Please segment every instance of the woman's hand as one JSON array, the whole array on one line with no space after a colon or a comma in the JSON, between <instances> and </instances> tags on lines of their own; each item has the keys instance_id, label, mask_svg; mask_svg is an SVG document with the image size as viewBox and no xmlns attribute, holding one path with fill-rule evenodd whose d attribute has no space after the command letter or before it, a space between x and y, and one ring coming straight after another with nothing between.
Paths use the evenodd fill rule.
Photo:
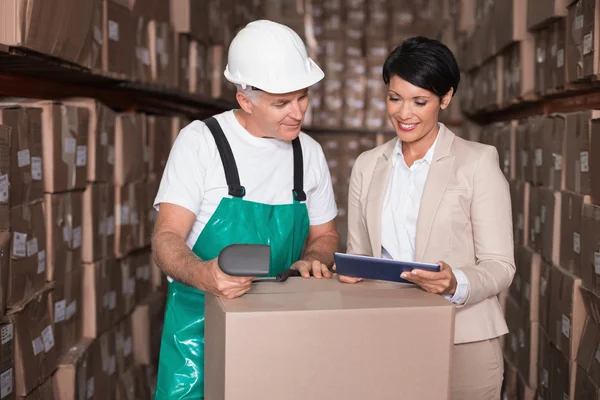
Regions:
<instances>
[{"instance_id":1,"label":"woman's hand","mask_svg":"<svg viewBox=\"0 0 600 400\"><path fill-rule=\"evenodd\" d=\"M442 295L454 295L457 285L456 278L450 266L444 262L440 261L438 264L440 265L440 271L436 272L414 269L410 272L403 272L400 277L414 283L430 293Z\"/></svg>"}]
</instances>

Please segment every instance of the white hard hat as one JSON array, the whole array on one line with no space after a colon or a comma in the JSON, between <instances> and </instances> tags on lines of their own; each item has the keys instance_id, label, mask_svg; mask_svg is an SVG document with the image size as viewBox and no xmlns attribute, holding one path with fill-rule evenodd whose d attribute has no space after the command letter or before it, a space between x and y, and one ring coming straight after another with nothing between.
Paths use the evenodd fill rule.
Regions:
<instances>
[{"instance_id":1,"label":"white hard hat","mask_svg":"<svg viewBox=\"0 0 600 400\"><path fill-rule=\"evenodd\" d=\"M296 32L284 25L266 20L259 20L250 23L237 33L231 43L228 54L228 63L224 72L226 79L235 84L239 84L244 87L249 86L271 93L278 94L293 92L309 87L323 79L324 73L314 61L308 57L307 51L303 42Z\"/></svg>"}]
</instances>

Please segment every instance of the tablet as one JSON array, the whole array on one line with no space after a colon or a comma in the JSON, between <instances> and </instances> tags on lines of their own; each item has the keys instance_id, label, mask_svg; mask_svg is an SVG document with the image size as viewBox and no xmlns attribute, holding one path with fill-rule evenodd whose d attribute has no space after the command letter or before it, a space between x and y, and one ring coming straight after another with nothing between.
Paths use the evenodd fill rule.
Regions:
<instances>
[{"instance_id":1,"label":"tablet","mask_svg":"<svg viewBox=\"0 0 600 400\"><path fill-rule=\"evenodd\" d=\"M403 272L409 272L415 269L420 269L435 272L440 272L440 266L436 264L408 262L379 258L364 256L339 253L335 253L334 257L336 265L336 272L340 275L367 279L380 280L404 283L412 283L400 277Z\"/></svg>"}]
</instances>

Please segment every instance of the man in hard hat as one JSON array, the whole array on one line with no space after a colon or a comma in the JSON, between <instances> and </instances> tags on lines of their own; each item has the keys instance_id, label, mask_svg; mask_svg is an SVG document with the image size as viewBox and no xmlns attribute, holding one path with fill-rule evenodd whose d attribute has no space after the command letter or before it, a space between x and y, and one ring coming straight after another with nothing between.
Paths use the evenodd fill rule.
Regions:
<instances>
[{"instance_id":1,"label":"man in hard hat","mask_svg":"<svg viewBox=\"0 0 600 400\"><path fill-rule=\"evenodd\" d=\"M161 347L156 399L203 399L204 392L204 292L233 299L250 290L252 277L229 277L219 267L217 258L222 249L232 244L269 244L271 249L270 276L289 268L298 270L304 278L330 278L334 252L340 240L334 222L337 212L329 171L323 152L317 142L300 131L308 104L308 88L322 79L325 73L309 58L301 38L287 26L263 20L250 23L236 35L230 46L225 77L239 88L236 95L240 109L225 112L203 122L195 121L180 132L171 151L155 202L159 211L152 242L155 261L170 279Z\"/></svg>"}]
</instances>

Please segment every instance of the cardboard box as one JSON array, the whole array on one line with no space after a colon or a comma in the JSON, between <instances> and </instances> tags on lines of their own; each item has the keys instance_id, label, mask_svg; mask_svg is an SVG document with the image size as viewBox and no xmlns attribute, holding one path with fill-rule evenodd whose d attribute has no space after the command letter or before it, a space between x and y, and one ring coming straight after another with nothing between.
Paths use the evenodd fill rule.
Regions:
<instances>
[{"instance_id":1,"label":"cardboard box","mask_svg":"<svg viewBox=\"0 0 600 400\"><path fill-rule=\"evenodd\" d=\"M54 289L50 295L49 313L54 325L57 354L61 355L67 352L70 347L75 345L82 337L82 318L83 294L82 290L83 284L83 269L79 264L75 269L66 274L61 283L56 281Z\"/></svg>"},{"instance_id":2,"label":"cardboard box","mask_svg":"<svg viewBox=\"0 0 600 400\"><path fill-rule=\"evenodd\" d=\"M548 142L549 134L553 131L545 122L547 118L544 116L535 116L529 118L529 138L530 148L529 146L528 175L527 180L531 182L535 185L544 186L546 183L543 176L544 168L544 153L543 149Z\"/></svg>"},{"instance_id":3,"label":"cardboard box","mask_svg":"<svg viewBox=\"0 0 600 400\"><path fill-rule=\"evenodd\" d=\"M210 93L212 98L223 98L223 88L224 82L223 75L223 71L225 67L225 50L223 45L210 45L207 50L207 60L208 64L207 71L208 81L209 79L207 94Z\"/></svg>"},{"instance_id":4,"label":"cardboard box","mask_svg":"<svg viewBox=\"0 0 600 400\"><path fill-rule=\"evenodd\" d=\"M506 0L504 1L498 1L494 3L493 14L493 19L496 23L494 27L496 39L496 49L501 50L512 44L526 39L527 35L527 2L520 0Z\"/></svg>"},{"instance_id":5,"label":"cardboard box","mask_svg":"<svg viewBox=\"0 0 600 400\"><path fill-rule=\"evenodd\" d=\"M131 258L129 256L118 262L118 271L115 273L118 275L117 282L118 280L117 307L117 318L120 319L130 314L136 306L136 270Z\"/></svg>"},{"instance_id":6,"label":"cardboard box","mask_svg":"<svg viewBox=\"0 0 600 400\"><path fill-rule=\"evenodd\" d=\"M114 332L117 366L117 375L121 376L134 366L133 349L133 340L131 316L127 316L115 325Z\"/></svg>"},{"instance_id":7,"label":"cardboard box","mask_svg":"<svg viewBox=\"0 0 600 400\"><path fill-rule=\"evenodd\" d=\"M210 66L207 61L208 57L208 46L204 43L191 39L189 46L189 63L190 61L189 72L190 77L189 86L189 93L199 93L206 96L210 96Z\"/></svg>"},{"instance_id":8,"label":"cardboard box","mask_svg":"<svg viewBox=\"0 0 600 400\"><path fill-rule=\"evenodd\" d=\"M168 23L164 23L154 21L150 21L149 26L150 39L149 41L152 76L152 80L157 83L170 87L176 87L178 82L177 73L178 64L176 55L175 42L175 35L171 27Z\"/></svg>"},{"instance_id":9,"label":"cardboard box","mask_svg":"<svg viewBox=\"0 0 600 400\"><path fill-rule=\"evenodd\" d=\"M600 295L600 207L584 203L582 211L581 231L583 234L581 237L581 270L582 286Z\"/></svg>"},{"instance_id":10,"label":"cardboard box","mask_svg":"<svg viewBox=\"0 0 600 400\"><path fill-rule=\"evenodd\" d=\"M505 357L504 362L504 379L503 383L504 389L503 391L506 397L510 399L516 399L518 390L518 373L517 368L511 365L509 361Z\"/></svg>"},{"instance_id":11,"label":"cardboard box","mask_svg":"<svg viewBox=\"0 0 600 400\"><path fill-rule=\"evenodd\" d=\"M170 149L171 123L171 117L148 116L147 121L147 142L149 150L148 175L149 178L154 178L160 181L169 155Z\"/></svg>"},{"instance_id":12,"label":"cardboard box","mask_svg":"<svg viewBox=\"0 0 600 400\"><path fill-rule=\"evenodd\" d=\"M175 47L177 67L177 87L186 92L190 92L191 76L191 65L190 54L191 38L185 34L175 34Z\"/></svg>"},{"instance_id":13,"label":"cardboard box","mask_svg":"<svg viewBox=\"0 0 600 400\"><path fill-rule=\"evenodd\" d=\"M542 259L540 265L540 284L538 301L539 303L539 318L541 329L545 332L549 332L551 328L550 325L550 318L551 312L550 308L551 284L551 277L552 265Z\"/></svg>"},{"instance_id":14,"label":"cardboard box","mask_svg":"<svg viewBox=\"0 0 600 400\"><path fill-rule=\"evenodd\" d=\"M16 397L17 400L54 400L53 393L54 395L53 389L52 378L48 378L47 380L27 395L23 397L19 396Z\"/></svg>"},{"instance_id":15,"label":"cardboard box","mask_svg":"<svg viewBox=\"0 0 600 400\"><path fill-rule=\"evenodd\" d=\"M122 262L127 262L135 278L135 299L134 303L137 305L144 301L152 291L151 270L151 253L150 249L144 249L131 254Z\"/></svg>"},{"instance_id":16,"label":"cardboard box","mask_svg":"<svg viewBox=\"0 0 600 400\"><path fill-rule=\"evenodd\" d=\"M0 124L11 127L11 150L10 155L11 159L9 180L9 195L11 208L19 206L25 203L41 200L43 196L42 165L42 110L38 108L8 107L0 107Z\"/></svg>"},{"instance_id":17,"label":"cardboard box","mask_svg":"<svg viewBox=\"0 0 600 400\"><path fill-rule=\"evenodd\" d=\"M80 64L85 67L90 69L93 71L101 71L104 64L104 51L103 47L105 26L104 21L104 0L92 0L91 3L93 6L93 13L91 22L88 26L89 30L86 40L86 46L89 50L81 58Z\"/></svg>"},{"instance_id":18,"label":"cardboard box","mask_svg":"<svg viewBox=\"0 0 600 400\"><path fill-rule=\"evenodd\" d=\"M93 359L95 366L96 375L95 390L97 400L114 398L115 389L117 380L117 367L115 341L115 335L114 330L109 330L97 339L92 347Z\"/></svg>"},{"instance_id":19,"label":"cardboard box","mask_svg":"<svg viewBox=\"0 0 600 400\"><path fill-rule=\"evenodd\" d=\"M220 21L211 21L209 18L210 14L207 10L208 4L203 4L196 1L188 0L172 0L170 4L171 23L176 33L189 33L198 40L207 40L209 36L209 27L214 24Z\"/></svg>"},{"instance_id":20,"label":"cardboard box","mask_svg":"<svg viewBox=\"0 0 600 400\"><path fill-rule=\"evenodd\" d=\"M151 21L144 16L138 13L134 13L132 19L135 25L135 51L132 63L133 67L133 71L132 78L137 81L144 82L152 82L152 68L150 50L150 40L151 32L149 28Z\"/></svg>"},{"instance_id":21,"label":"cardboard box","mask_svg":"<svg viewBox=\"0 0 600 400\"><path fill-rule=\"evenodd\" d=\"M524 313L525 318L519 328L518 333L519 346L518 367L519 374L526 387L535 389L537 387L538 377L538 359L539 337L539 322L529 322L526 313Z\"/></svg>"},{"instance_id":22,"label":"cardboard box","mask_svg":"<svg viewBox=\"0 0 600 400\"><path fill-rule=\"evenodd\" d=\"M537 251L541 251L542 244L541 217L541 211L540 190L538 186L534 186L532 185L530 189L529 210L529 229L528 236L529 234L528 244L531 248Z\"/></svg>"},{"instance_id":23,"label":"cardboard box","mask_svg":"<svg viewBox=\"0 0 600 400\"><path fill-rule=\"evenodd\" d=\"M568 192L561 192L561 213L560 242L560 263L559 265L572 272L577 276L581 276L581 220L583 204L589 203L589 198L576 194Z\"/></svg>"},{"instance_id":24,"label":"cardboard box","mask_svg":"<svg viewBox=\"0 0 600 400\"><path fill-rule=\"evenodd\" d=\"M542 329L540 329L539 334L538 368L537 394L539 398L545 400L550 400L552 392L551 387L552 383L550 377L553 372L552 363L552 352L557 350L553 348L547 336L546 332Z\"/></svg>"},{"instance_id":25,"label":"cardboard box","mask_svg":"<svg viewBox=\"0 0 600 400\"><path fill-rule=\"evenodd\" d=\"M59 358L57 370L53 377L53 382L54 398L69 400L92 399L98 399L95 395L96 377L94 368L95 362L93 358L94 354L89 350L94 340L90 339L83 339Z\"/></svg>"},{"instance_id":26,"label":"cardboard box","mask_svg":"<svg viewBox=\"0 0 600 400\"><path fill-rule=\"evenodd\" d=\"M577 368L575 391L575 399L585 399L596 400L600 399L600 390L596 384L592 380L585 372L585 370L580 367Z\"/></svg>"},{"instance_id":27,"label":"cardboard box","mask_svg":"<svg viewBox=\"0 0 600 400\"><path fill-rule=\"evenodd\" d=\"M547 135L545 141L543 152L543 166L541 175L544 185L555 190L562 190L565 186L565 181L566 175L564 166L565 154L565 147L566 119L564 115L556 114L546 119L544 129Z\"/></svg>"},{"instance_id":28,"label":"cardboard box","mask_svg":"<svg viewBox=\"0 0 600 400\"><path fill-rule=\"evenodd\" d=\"M507 106L520 99L530 99L535 98L535 41L532 34L528 34L525 38L518 42L510 45L500 54L502 56L503 84L503 105Z\"/></svg>"},{"instance_id":29,"label":"cardboard box","mask_svg":"<svg viewBox=\"0 0 600 400\"><path fill-rule=\"evenodd\" d=\"M561 230L562 212L562 197L560 192L556 192L547 188L540 188L540 211L541 233L541 252L543 259L552 264L560 265Z\"/></svg>"},{"instance_id":30,"label":"cardboard box","mask_svg":"<svg viewBox=\"0 0 600 400\"><path fill-rule=\"evenodd\" d=\"M63 282L66 274L75 268L79 268L82 260L81 251L83 236L83 192L63 192L65 193L45 194L44 201L44 208L46 232L46 280Z\"/></svg>"},{"instance_id":31,"label":"cardboard box","mask_svg":"<svg viewBox=\"0 0 600 400\"><path fill-rule=\"evenodd\" d=\"M157 377L157 370L156 366L152 365L146 365L142 366L136 366L134 373L135 373L136 387L136 392L140 398L151 398L154 394L156 389Z\"/></svg>"},{"instance_id":32,"label":"cardboard box","mask_svg":"<svg viewBox=\"0 0 600 400\"><path fill-rule=\"evenodd\" d=\"M85 189L87 178L88 163L87 163L90 115L87 109L64 105L58 102L44 101L35 104L42 108L42 139L44 178L44 190L47 194L70 190Z\"/></svg>"},{"instance_id":33,"label":"cardboard box","mask_svg":"<svg viewBox=\"0 0 600 400\"><path fill-rule=\"evenodd\" d=\"M76 98L64 102L64 104L88 109L89 115L89 126L88 130L89 134L87 159L88 163L88 169L87 182L102 182L109 183L113 181L115 158L115 135L116 113L98 101L91 99Z\"/></svg>"},{"instance_id":34,"label":"cardboard box","mask_svg":"<svg viewBox=\"0 0 600 400\"><path fill-rule=\"evenodd\" d=\"M564 357L570 360L576 360L582 333L586 317L586 312L580 290L581 280L569 272L559 267L554 266L551 271L550 324L551 330L549 333L549 337L552 343L560 350Z\"/></svg>"},{"instance_id":35,"label":"cardboard box","mask_svg":"<svg viewBox=\"0 0 600 400\"><path fill-rule=\"evenodd\" d=\"M129 78L133 76L134 66L133 64L136 45L136 21L133 13L129 8L124 6L113 0L102 0L104 9L103 12L103 46L102 67L103 71L121 78Z\"/></svg>"},{"instance_id":36,"label":"cardboard box","mask_svg":"<svg viewBox=\"0 0 600 400\"><path fill-rule=\"evenodd\" d=\"M132 315L133 352L136 365L148 365L155 364L159 356L163 321L165 309L165 295L162 293L153 293L138 305Z\"/></svg>"},{"instance_id":37,"label":"cardboard box","mask_svg":"<svg viewBox=\"0 0 600 400\"><path fill-rule=\"evenodd\" d=\"M114 253L116 258L123 258L134 250L138 249L141 242L140 236L142 232L140 224L140 218L141 212L145 207L145 197L146 187L144 182L137 183L115 188L115 242Z\"/></svg>"},{"instance_id":38,"label":"cardboard box","mask_svg":"<svg viewBox=\"0 0 600 400\"><path fill-rule=\"evenodd\" d=\"M525 246L518 246L515 252L518 264L517 269L518 271L515 277L515 291L510 293L516 301L519 307L523 312L525 322L540 322L541 265L542 263L541 256Z\"/></svg>"},{"instance_id":39,"label":"cardboard box","mask_svg":"<svg viewBox=\"0 0 600 400\"><path fill-rule=\"evenodd\" d=\"M567 7L570 1L571 0L528 0L527 17L527 26L530 30L535 29L541 26L545 26L549 23L556 19L562 18L567 16Z\"/></svg>"},{"instance_id":40,"label":"cardboard box","mask_svg":"<svg viewBox=\"0 0 600 400\"><path fill-rule=\"evenodd\" d=\"M116 262L112 260L98 262L94 264L84 264L83 269L83 311L83 336L87 338L97 338L111 328L112 324L117 320L118 308L117 310L120 278L120 272Z\"/></svg>"},{"instance_id":41,"label":"cardboard box","mask_svg":"<svg viewBox=\"0 0 600 400\"><path fill-rule=\"evenodd\" d=\"M3 323L0 327L0 334L2 339L0 343L0 392L3 397L1 398L8 400L15 400L14 361L14 325L11 323Z\"/></svg>"},{"instance_id":42,"label":"cardboard box","mask_svg":"<svg viewBox=\"0 0 600 400\"><path fill-rule=\"evenodd\" d=\"M168 287L169 283L166 275L160 268L152 257L151 263L152 285L153 291L157 292L168 293Z\"/></svg>"},{"instance_id":43,"label":"cardboard box","mask_svg":"<svg viewBox=\"0 0 600 400\"><path fill-rule=\"evenodd\" d=\"M141 231L140 238L141 242L139 247L145 247L150 245L156 219L158 215L158 211L154 207L154 203L159 187L159 181L155 180L150 180L145 184L146 192L144 200L144 207L141 211L140 217Z\"/></svg>"},{"instance_id":44,"label":"cardboard box","mask_svg":"<svg viewBox=\"0 0 600 400\"><path fill-rule=\"evenodd\" d=\"M552 347L551 361L553 370L550 377L551 381L551 399L574 399L575 386L577 369L577 363L574 361L570 361L556 349Z\"/></svg>"},{"instance_id":45,"label":"cardboard box","mask_svg":"<svg viewBox=\"0 0 600 400\"><path fill-rule=\"evenodd\" d=\"M590 164L596 150L590 147L592 136L598 136L592 132L592 120L600 117L600 111L586 111L567 115L566 124L566 134L565 167L566 171L565 188L570 191L586 195L590 194L593 186L600 186L599 184L593 182L593 177L596 175L600 176L600 172L593 171L591 167L595 167L595 164Z\"/></svg>"},{"instance_id":46,"label":"cardboard box","mask_svg":"<svg viewBox=\"0 0 600 400\"><path fill-rule=\"evenodd\" d=\"M505 317L509 331L504 341L504 355L506 360L512 365L518 366L519 364L520 349L519 330L522 327L525 320L524 313L520 308L517 301L511 297L508 297L506 301Z\"/></svg>"},{"instance_id":47,"label":"cardboard box","mask_svg":"<svg viewBox=\"0 0 600 400\"><path fill-rule=\"evenodd\" d=\"M89 184L83 195L83 231L82 260L86 263L91 263L112 257L115 245L115 190L113 186L108 184Z\"/></svg>"},{"instance_id":48,"label":"cardboard box","mask_svg":"<svg viewBox=\"0 0 600 400\"><path fill-rule=\"evenodd\" d=\"M139 398L137 392L136 393L137 388L135 378L135 367L130 367L118 375L116 390L116 400L135 400Z\"/></svg>"},{"instance_id":49,"label":"cardboard box","mask_svg":"<svg viewBox=\"0 0 600 400\"><path fill-rule=\"evenodd\" d=\"M550 63L550 54L548 53L550 37L550 27L545 27L537 31L533 32L535 40L535 58L536 62L535 73L535 88L537 94L543 94L547 92L550 85L549 79L551 79L549 67Z\"/></svg>"},{"instance_id":50,"label":"cardboard box","mask_svg":"<svg viewBox=\"0 0 600 400\"><path fill-rule=\"evenodd\" d=\"M597 156L600 152L600 120L595 119L590 122L589 147L588 162L589 160L589 171L587 171L587 178L584 173L585 164L582 162L580 166L582 171L582 190L589 184L589 193L591 196L591 201L595 204L600 204L600 161ZM582 151L580 158L586 156Z\"/></svg>"},{"instance_id":51,"label":"cardboard box","mask_svg":"<svg viewBox=\"0 0 600 400\"><path fill-rule=\"evenodd\" d=\"M591 291L581 288L581 293L587 313L587 318L585 324L577 357L577 362L580 367L584 369L586 375L588 375L597 386L600 381L600 298Z\"/></svg>"},{"instance_id":52,"label":"cardboard box","mask_svg":"<svg viewBox=\"0 0 600 400\"><path fill-rule=\"evenodd\" d=\"M344 112L343 127L353 129L359 129L364 126L365 114L365 99L367 86L366 75L366 61L364 57L359 57L355 58L347 57L345 70L346 78L344 84L343 94L344 102Z\"/></svg>"},{"instance_id":53,"label":"cardboard box","mask_svg":"<svg viewBox=\"0 0 600 400\"><path fill-rule=\"evenodd\" d=\"M584 5L585 9L584 14L583 41L582 47L583 61L583 77L596 77L600 72L600 15L600 1L596 0L584 0Z\"/></svg>"},{"instance_id":54,"label":"cardboard box","mask_svg":"<svg viewBox=\"0 0 600 400\"><path fill-rule=\"evenodd\" d=\"M0 231L0 317L4 316L8 304L9 280L9 275L12 251L12 241L11 243L12 233L7 231Z\"/></svg>"},{"instance_id":55,"label":"cardboard box","mask_svg":"<svg viewBox=\"0 0 600 400\"><path fill-rule=\"evenodd\" d=\"M11 147L11 128L8 126L0 125L0 230L6 230L10 229L10 181Z\"/></svg>"},{"instance_id":56,"label":"cardboard box","mask_svg":"<svg viewBox=\"0 0 600 400\"><path fill-rule=\"evenodd\" d=\"M143 142L145 125L145 120L142 114L126 113L117 115L115 146L115 157L114 184L118 186L122 186L145 179L145 162L144 151L145 147Z\"/></svg>"},{"instance_id":57,"label":"cardboard box","mask_svg":"<svg viewBox=\"0 0 600 400\"><path fill-rule=\"evenodd\" d=\"M584 67L584 60L589 53L594 47L594 32L595 18L594 13L596 0L577 0L572 2L568 7L567 28L568 33L566 43L566 73L568 82L577 82L585 79L586 75Z\"/></svg>"},{"instance_id":58,"label":"cardboard box","mask_svg":"<svg viewBox=\"0 0 600 400\"><path fill-rule=\"evenodd\" d=\"M529 212L530 190L530 185L522 181L510 181L511 196L513 213L513 220L514 240L516 244L527 245L528 241L529 223Z\"/></svg>"},{"instance_id":59,"label":"cardboard box","mask_svg":"<svg viewBox=\"0 0 600 400\"><path fill-rule=\"evenodd\" d=\"M21 397L26 395L52 375L57 365L57 354L54 330L49 313L49 291L39 294L9 316L9 320L14 326L15 344L15 368L16 394Z\"/></svg>"},{"instance_id":60,"label":"cardboard box","mask_svg":"<svg viewBox=\"0 0 600 400\"><path fill-rule=\"evenodd\" d=\"M529 119L519 121L515 131L515 173L516 179L527 182L531 174L529 170L530 168L530 156L532 144L530 138L530 130Z\"/></svg>"},{"instance_id":61,"label":"cardboard box","mask_svg":"<svg viewBox=\"0 0 600 400\"><path fill-rule=\"evenodd\" d=\"M42 289L46 282L46 235L42 202L37 202L16 207L11 209L12 242L12 254L9 271L8 306L12 307L29 299L36 292Z\"/></svg>"},{"instance_id":62,"label":"cardboard box","mask_svg":"<svg viewBox=\"0 0 600 400\"><path fill-rule=\"evenodd\" d=\"M264 399L296 398L341 397L348 399L363 399L372 396L372 389L361 384L365 379L377 387L379 397L396 396L401 385L405 397L447 399L450 392L450 365L453 348L454 308L448 301L412 288L379 282L364 282L360 285L344 285L332 280L310 280L292 279L281 285L263 285L255 287L240 303L206 295L206 317L205 360L212 367L206 370L204 395L208 398L231 398L259 396ZM308 387L303 383L313 375L308 365L321 365L329 371L327 380ZM345 340L316 342L307 334L313 326ZM370 340L358 327L362 319L368 320L371 327L380 326L378 341ZM272 344L282 337L296 344L287 349L283 359L281 349ZM360 354L346 351L348 342L363 349ZM438 378L433 382L421 373L425 369ZM429 338L431 331L444 340L432 342ZM247 347L248 336L255 338L253 346ZM332 361L343 368L328 368ZM399 344L411 342L410 350ZM372 365L367 372L361 365ZM298 372L292 376L288 375L290 370Z\"/></svg>"}]
</instances>

